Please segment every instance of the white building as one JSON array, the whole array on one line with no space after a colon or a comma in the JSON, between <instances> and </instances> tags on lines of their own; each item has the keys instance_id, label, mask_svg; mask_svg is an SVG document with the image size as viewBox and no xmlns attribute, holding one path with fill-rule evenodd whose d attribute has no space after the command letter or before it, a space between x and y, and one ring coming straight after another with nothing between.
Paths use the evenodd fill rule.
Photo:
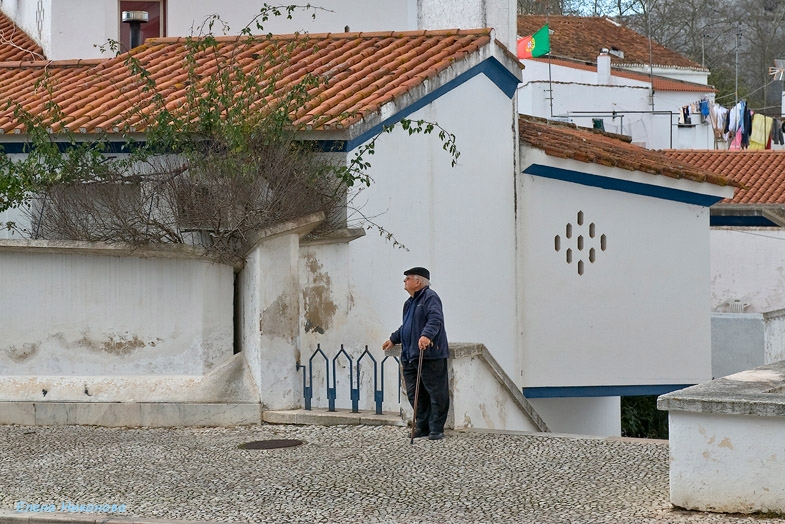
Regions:
<instances>
[{"instance_id":1,"label":"white building","mask_svg":"<svg viewBox=\"0 0 785 524\"><path fill-rule=\"evenodd\" d=\"M532 34L547 23L550 29L550 55L523 60L526 69L518 97L520 113L573 122L582 127L591 127L599 121L607 131L631 136L634 143L650 149L716 149L715 136L709 119L694 111L704 99L708 107L714 100L715 89L706 83L710 71L653 41L650 45L648 38L605 18L527 15L518 17L518 32L521 37ZM689 121L685 120L682 112L685 107L692 107Z\"/></svg>"},{"instance_id":2,"label":"white building","mask_svg":"<svg viewBox=\"0 0 785 524\"><path fill-rule=\"evenodd\" d=\"M211 31L220 35L225 28L228 34L239 34L241 29L251 24L252 33L258 34L254 18L260 13L263 3L255 0L233 0L229 3L211 0L79 0L65 2L54 0L39 0L35 2L5 0L0 9L41 46L46 57L53 60L79 59L108 57L98 48L111 40L120 41L124 50L129 46L128 25L122 22L122 12L144 10L148 12L148 22L141 24L142 41L148 37L172 37L197 35L207 30L206 24L214 14L221 16ZM295 9L290 20L284 8L281 16L271 16L268 21L257 20L264 26L264 31L279 34L298 32L323 33L328 32L401 30L494 27L499 40L512 50L515 45L515 2L487 1L458 3L442 0L364 0L360 10L353 0L324 0L312 9Z\"/></svg>"},{"instance_id":3,"label":"white building","mask_svg":"<svg viewBox=\"0 0 785 524\"><path fill-rule=\"evenodd\" d=\"M677 151L665 152L672 159L732 177L744 186L733 198L726 199L711 208L711 288L713 376L720 377L785 359L785 275L783 268L785 232L785 194L783 187L785 168L785 151Z\"/></svg>"},{"instance_id":4,"label":"white building","mask_svg":"<svg viewBox=\"0 0 785 524\"><path fill-rule=\"evenodd\" d=\"M366 216L374 216L408 248L396 250L381 236L348 237L328 243L308 243L298 231L272 236L265 249L248 256L246 276L240 276L242 318L240 350L261 402L268 410L301 407L301 375L297 368L316 348L369 347L380 357L378 346L400 322L402 270L415 265L427 266L445 305L446 325L450 341L484 343L512 384L526 394L551 431L619 435L619 395L660 393L710 378L708 247L708 206L734 193L728 180L700 169L692 169L616 137L531 118L518 119L515 90L520 80L519 62L495 37L508 41L514 34L503 32L514 2L502 7L488 1L479 12L474 4L450 7L456 18L444 19L447 25L492 25L494 15L502 30L393 34L409 49L409 63L385 65L389 51L383 34L343 33L313 36L332 46L347 46L339 55L319 54L317 65L336 72L331 81L347 83L345 90L319 108L328 109L350 98L361 118L307 133L305 139L342 144L346 159L380 132L383 125L405 118L436 122L456 135L461 157L454 169L436 136L410 137L403 133L384 134L377 141L371 174L375 184L355 197ZM112 112L125 96L112 91L129 74L120 57L100 63L0 64L0 89L13 85L2 79L15 77L13 96L22 102L36 100L35 81L45 70L53 79L65 78L56 94L69 120L87 139ZM179 63L174 40L139 46L137 57L166 74ZM411 15L414 2L401 2L385 20L395 20L396 13L418 26L431 18L442 3L420 3L416 18ZM3 146L13 148L25 141L24 129L8 114L0 114ZM449 46L448 61L425 62L429 49L460 37L474 45L465 51ZM375 59L354 67L348 65L359 43L375 39ZM386 81L357 97L357 81L390 66ZM100 66L101 78L116 78L87 93L69 88L89 84ZM51 336L45 329L14 341L17 348ZM406 73L415 61L424 68L415 82ZM174 0L168 1L168 27L173 27ZM24 5L6 2L3 11L23 10ZM8 356L8 375L14 375L14 359ZM114 10L106 27L116 31ZM182 346L183 359L194 349Z\"/></svg>"}]
</instances>

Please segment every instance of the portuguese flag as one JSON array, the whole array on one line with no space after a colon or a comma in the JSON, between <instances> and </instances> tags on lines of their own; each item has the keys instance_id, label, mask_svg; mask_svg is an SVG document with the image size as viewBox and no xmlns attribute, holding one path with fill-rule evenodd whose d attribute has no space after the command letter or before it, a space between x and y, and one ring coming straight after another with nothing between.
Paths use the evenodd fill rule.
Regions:
<instances>
[{"instance_id":1,"label":"portuguese flag","mask_svg":"<svg viewBox=\"0 0 785 524\"><path fill-rule=\"evenodd\" d=\"M537 57L550 53L549 30L547 24L530 36L521 38L517 40L517 55L520 59Z\"/></svg>"}]
</instances>

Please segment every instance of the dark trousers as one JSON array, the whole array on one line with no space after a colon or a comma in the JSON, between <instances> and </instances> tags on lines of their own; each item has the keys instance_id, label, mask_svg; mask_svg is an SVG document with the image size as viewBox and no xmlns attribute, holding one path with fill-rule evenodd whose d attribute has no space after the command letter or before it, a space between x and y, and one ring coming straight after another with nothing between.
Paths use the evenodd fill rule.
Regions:
<instances>
[{"instance_id":1,"label":"dark trousers","mask_svg":"<svg viewBox=\"0 0 785 524\"><path fill-rule=\"evenodd\" d=\"M449 389L447 365L447 358L443 359L423 359L417 403L416 414L416 427L426 433L443 433L449 407ZM402 362L403 376L409 401L413 408L415 404L415 389L417 377L418 360Z\"/></svg>"}]
</instances>

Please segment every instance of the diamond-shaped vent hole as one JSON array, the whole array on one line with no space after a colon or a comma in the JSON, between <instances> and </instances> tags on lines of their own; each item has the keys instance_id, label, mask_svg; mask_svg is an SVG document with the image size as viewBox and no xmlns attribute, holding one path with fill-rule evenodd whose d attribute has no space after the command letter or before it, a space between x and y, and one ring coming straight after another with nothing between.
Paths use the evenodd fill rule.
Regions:
<instances>
[{"instance_id":1,"label":"diamond-shaped vent hole","mask_svg":"<svg viewBox=\"0 0 785 524\"><path fill-rule=\"evenodd\" d=\"M564 252L564 260L570 265L575 261L578 275L583 275L586 269L585 260L592 264L596 263L598 252L607 250L607 238L605 234L597 235L597 225L593 222L587 223L584 211L577 211L575 218L575 223L569 222L564 226L564 236L554 235L554 251L559 252Z\"/></svg>"}]
</instances>

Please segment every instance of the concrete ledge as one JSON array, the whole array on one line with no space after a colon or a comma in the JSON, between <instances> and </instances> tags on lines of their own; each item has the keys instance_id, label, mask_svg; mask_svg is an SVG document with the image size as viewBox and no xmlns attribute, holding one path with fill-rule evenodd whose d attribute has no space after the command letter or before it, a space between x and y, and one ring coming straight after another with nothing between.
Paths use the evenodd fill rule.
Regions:
<instances>
[{"instance_id":1,"label":"concrete ledge","mask_svg":"<svg viewBox=\"0 0 785 524\"><path fill-rule=\"evenodd\" d=\"M670 393L658 398L658 408L669 410L670 500L673 505L684 509L728 513L785 512L785 486L781 481L785 476L785 459L782 452L785 435L785 362L777 362Z\"/></svg>"},{"instance_id":2,"label":"concrete ledge","mask_svg":"<svg viewBox=\"0 0 785 524\"><path fill-rule=\"evenodd\" d=\"M0 424L31 425L92 425L110 427L156 427L227 426L257 424L261 424L261 405L257 403L109 403L66 402L0 402Z\"/></svg>"},{"instance_id":3,"label":"concrete ledge","mask_svg":"<svg viewBox=\"0 0 785 524\"><path fill-rule=\"evenodd\" d=\"M752 415L768 417L785 417L785 360L755 368L660 396L656 402L659 410L736 415Z\"/></svg>"},{"instance_id":4,"label":"concrete ledge","mask_svg":"<svg viewBox=\"0 0 785 524\"><path fill-rule=\"evenodd\" d=\"M514 383L504 371L485 346L481 344L475 344L471 345L461 345L455 349L454 358L464 358L474 356L480 357L488 366L493 376L496 380L511 396L513 401L518 407L529 419L536 427L541 432L550 432L550 430L545 422L539 415L523 394L522 390Z\"/></svg>"},{"instance_id":5,"label":"concrete ledge","mask_svg":"<svg viewBox=\"0 0 785 524\"><path fill-rule=\"evenodd\" d=\"M406 422L402 418L400 413L385 413L378 415L373 412L367 412L353 413L347 410L338 410L331 412L324 408L308 410L301 409L293 410L263 411L262 420L267 423L284 424L342 425L380 425L405 426Z\"/></svg>"}]
</instances>

